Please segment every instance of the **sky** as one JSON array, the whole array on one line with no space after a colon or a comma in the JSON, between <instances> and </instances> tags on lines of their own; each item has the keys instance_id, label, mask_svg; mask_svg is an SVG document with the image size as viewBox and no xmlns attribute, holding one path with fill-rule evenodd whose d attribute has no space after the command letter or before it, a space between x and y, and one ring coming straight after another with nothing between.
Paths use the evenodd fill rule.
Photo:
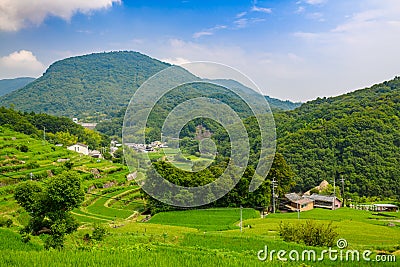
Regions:
<instances>
[{"instance_id":1,"label":"sky","mask_svg":"<svg viewBox=\"0 0 400 267\"><path fill-rule=\"evenodd\" d=\"M134 1L114 0L0 0L0 79L20 77L40 77L50 64L63 58L97 52L128 50L136 51L173 64L197 61L209 61L225 64L240 71L254 81L264 94L281 99L302 102L321 97L335 96L400 76L400 0L289 0L271 1L199 0L167 1L138 0Z\"/></svg>"}]
</instances>

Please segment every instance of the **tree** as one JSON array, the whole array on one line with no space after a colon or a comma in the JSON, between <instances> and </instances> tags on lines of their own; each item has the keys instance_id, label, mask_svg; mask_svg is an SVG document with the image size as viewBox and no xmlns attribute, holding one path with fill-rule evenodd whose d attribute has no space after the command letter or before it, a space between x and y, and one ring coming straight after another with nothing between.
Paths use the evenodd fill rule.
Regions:
<instances>
[{"instance_id":1,"label":"tree","mask_svg":"<svg viewBox=\"0 0 400 267\"><path fill-rule=\"evenodd\" d=\"M14 197L18 203L29 213L30 217L28 225L21 231L26 234L32 234L37 235L46 234L50 235L45 242L45 247L50 249L50 247L59 249L63 247L65 235L76 231L78 224L70 214L71 210L80 206L84 198L84 193L79 176L74 171L68 171L56 176L44 185L37 182L29 181L20 183L15 190Z\"/></svg>"},{"instance_id":2,"label":"tree","mask_svg":"<svg viewBox=\"0 0 400 267\"><path fill-rule=\"evenodd\" d=\"M65 146L69 146L77 143L78 139L77 137L73 135L68 132L64 132L60 131L60 132L55 133L54 137L55 141L55 143L59 143L65 145Z\"/></svg>"}]
</instances>

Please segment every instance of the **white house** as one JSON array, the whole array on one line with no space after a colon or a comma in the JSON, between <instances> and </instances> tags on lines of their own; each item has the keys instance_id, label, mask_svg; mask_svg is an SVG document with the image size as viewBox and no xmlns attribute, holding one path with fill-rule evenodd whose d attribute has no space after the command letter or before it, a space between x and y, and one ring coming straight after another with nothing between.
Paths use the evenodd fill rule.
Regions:
<instances>
[{"instance_id":1,"label":"white house","mask_svg":"<svg viewBox=\"0 0 400 267\"><path fill-rule=\"evenodd\" d=\"M75 144L66 148L69 150L74 151L80 153L80 154L89 155L89 149L87 145L79 143Z\"/></svg>"}]
</instances>

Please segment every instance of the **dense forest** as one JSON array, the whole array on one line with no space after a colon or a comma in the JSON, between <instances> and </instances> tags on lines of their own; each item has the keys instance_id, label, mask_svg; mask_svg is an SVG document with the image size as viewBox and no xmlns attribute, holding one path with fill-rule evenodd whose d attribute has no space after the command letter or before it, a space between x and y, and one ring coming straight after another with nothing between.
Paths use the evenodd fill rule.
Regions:
<instances>
[{"instance_id":1,"label":"dense forest","mask_svg":"<svg viewBox=\"0 0 400 267\"><path fill-rule=\"evenodd\" d=\"M281 154L277 153L268 175L257 190L249 193L249 186L254 174L255 170L252 166L248 166L234 188L221 198L207 205L207 207L245 207L260 208L270 206L272 197L271 186L271 182L274 177L277 182L276 195L283 195L293 187L294 183L293 178L294 174L286 162ZM194 187L203 186L220 178L227 167L227 163L226 158L218 158L212 165L205 169L197 172L190 172L178 169L168 162L162 161L153 162L154 169L150 168L147 172L147 176L146 183L150 183L154 186L151 190L162 191L158 188L169 188L168 183L152 183L152 179L157 175L156 172L160 174L169 181L177 185L188 187ZM165 204L155 199L149 195L143 192L146 199L146 208L153 214L158 212L176 209L176 208ZM165 198L174 198L177 202L182 201L182 205L186 205L196 201L192 195L184 189L174 193L174 188L171 188L167 191L171 193ZM215 192L208 192L207 197L208 197ZM234 175L233 171L228 175Z\"/></svg>"},{"instance_id":2,"label":"dense forest","mask_svg":"<svg viewBox=\"0 0 400 267\"><path fill-rule=\"evenodd\" d=\"M274 112L277 135L277 151L282 154L295 173L295 185L292 190L304 192L311 189L325 179L332 184L334 178L337 184L343 177L346 197L355 199L359 196L375 196L397 198L400 194L400 77L395 79L338 97L319 99L304 104L299 108L292 111L282 112ZM260 138L256 119L252 117L243 120L250 138L250 163L254 168L258 161L260 146ZM230 152L229 136L215 124L212 138L218 145L218 152L222 155L228 157ZM198 141L188 142L183 138L182 148L195 156L198 152Z\"/></svg>"},{"instance_id":3,"label":"dense forest","mask_svg":"<svg viewBox=\"0 0 400 267\"><path fill-rule=\"evenodd\" d=\"M283 154L288 163L296 173L297 190L308 190L317 185L324 179L332 183L334 177L337 183L342 176L345 180L345 190L350 198L356 194L363 196L378 196L398 198L400 193L400 78L396 77L395 79L360 90L337 97L318 99L304 104L296 110L283 113L274 113L277 127L277 150Z\"/></svg>"}]
</instances>

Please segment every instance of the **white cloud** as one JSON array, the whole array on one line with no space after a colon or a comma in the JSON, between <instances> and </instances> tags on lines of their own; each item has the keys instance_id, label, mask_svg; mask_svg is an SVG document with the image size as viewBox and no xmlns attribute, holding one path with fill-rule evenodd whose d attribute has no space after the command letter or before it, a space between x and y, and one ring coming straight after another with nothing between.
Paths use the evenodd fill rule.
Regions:
<instances>
[{"instance_id":1,"label":"white cloud","mask_svg":"<svg viewBox=\"0 0 400 267\"><path fill-rule=\"evenodd\" d=\"M59 17L67 21L76 13L79 12L87 14L94 10L109 8L115 3L120 4L122 0L70 0L66 1L60 0L38 0L34 1L26 0L0 0L0 31L17 31L28 26L33 25L38 26L49 16L54 16Z\"/></svg>"},{"instance_id":2,"label":"white cloud","mask_svg":"<svg viewBox=\"0 0 400 267\"><path fill-rule=\"evenodd\" d=\"M187 59L180 57L176 57L174 58L167 58L161 59L161 61L172 64L173 65L180 65L189 63L191 62Z\"/></svg>"},{"instance_id":3,"label":"white cloud","mask_svg":"<svg viewBox=\"0 0 400 267\"><path fill-rule=\"evenodd\" d=\"M31 51L24 50L20 50L12 53L6 56L0 58L0 78L7 78L24 77L28 76L33 77L37 77L45 71L45 66L35 57Z\"/></svg>"},{"instance_id":4,"label":"white cloud","mask_svg":"<svg viewBox=\"0 0 400 267\"><path fill-rule=\"evenodd\" d=\"M294 36L302 39L309 40L314 40L319 37L320 37L320 35L316 33L306 32L296 32L292 34L294 35Z\"/></svg>"},{"instance_id":5,"label":"white cloud","mask_svg":"<svg viewBox=\"0 0 400 267\"><path fill-rule=\"evenodd\" d=\"M272 13L272 9L270 8L258 7L254 5L251 9L251 11L256 12L260 12L269 14Z\"/></svg>"},{"instance_id":6,"label":"white cloud","mask_svg":"<svg viewBox=\"0 0 400 267\"><path fill-rule=\"evenodd\" d=\"M238 29L245 28L250 25L253 24L266 21L262 18L241 18L239 19L238 19L233 22L235 26L234 28Z\"/></svg>"},{"instance_id":7,"label":"white cloud","mask_svg":"<svg viewBox=\"0 0 400 267\"><path fill-rule=\"evenodd\" d=\"M214 34L214 32L210 31L201 31L197 32L193 34L193 38L199 38L203 36L209 36Z\"/></svg>"},{"instance_id":8,"label":"white cloud","mask_svg":"<svg viewBox=\"0 0 400 267\"><path fill-rule=\"evenodd\" d=\"M310 5L318 5L323 4L327 2L327 0L307 0L304 2Z\"/></svg>"},{"instance_id":9,"label":"white cloud","mask_svg":"<svg viewBox=\"0 0 400 267\"><path fill-rule=\"evenodd\" d=\"M400 42L400 1L393 1L365 0L363 7L329 30L321 32L297 32L293 34L306 42L296 42L302 51L295 54L306 54L307 66L315 71L315 77L308 77L316 83L324 86L326 95L336 95L352 89L362 88L398 76L400 72L398 64L400 57L398 50Z\"/></svg>"},{"instance_id":10,"label":"white cloud","mask_svg":"<svg viewBox=\"0 0 400 267\"><path fill-rule=\"evenodd\" d=\"M241 12L236 15L236 18L240 18L248 14L247 13L246 11L243 12Z\"/></svg>"},{"instance_id":11,"label":"white cloud","mask_svg":"<svg viewBox=\"0 0 400 267\"><path fill-rule=\"evenodd\" d=\"M306 10L306 8L302 6L299 6L295 12L297 14L301 14L305 12Z\"/></svg>"},{"instance_id":12,"label":"white cloud","mask_svg":"<svg viewBox=\"0 0 400 267\"><path fill-rule=\"evenodd\" d=\"M208 36L212 35L216 32L220 30L225 29L228 27L224 25L217 25L217 26L207 29L194 33L192 37L195 38L199 38L203 36Z\"/></svg>"},{"instance_id":13,"label":"white cloud","mask_svg":"<svg viewBox=\"0 0 400 267\"><path fill-rule=\"evenodd\" d=\"M321 22L325 21L323 13L317 12L313 12L315 13L308 13L306 16L306 18L316 20Z\"/></svg>"},{"instance_id":14,"label":"white cloud","mask_svg":"<svg viewBox=\"0 0 400 267\"><path fill-rule=\"evenodd\" d=\"M245 28L247 26L248 22L249 22L247 18L242 18L235 20L234 23L235 24L237 28Z\"/></svg>"}]
</instances>

